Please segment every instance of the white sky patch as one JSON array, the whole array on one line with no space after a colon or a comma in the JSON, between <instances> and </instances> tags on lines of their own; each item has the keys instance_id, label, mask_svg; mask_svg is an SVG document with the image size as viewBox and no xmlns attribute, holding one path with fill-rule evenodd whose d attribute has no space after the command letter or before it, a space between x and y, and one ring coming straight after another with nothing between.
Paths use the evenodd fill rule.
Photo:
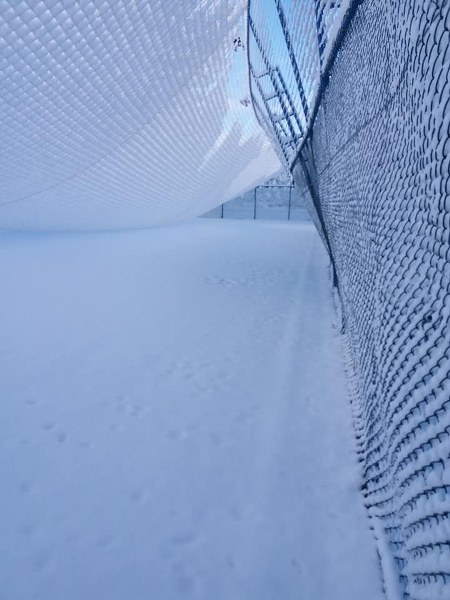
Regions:
<instances>
[{"instance_id":1,"label":"white sky patch","mask_svg":"<svg viewBox=\"0 0 450 600\"><path fill-rule=\"evenodd\" d=\"M241 147L255 136L255 128L253 108L251 104L248 77L247 49L237 45L230 59L231 65L225 90L227 95L228 110L222 122L222 132L205 156L199 169L204 169L213 156L218 153L232 133L240 132L236 142L237 147ZM246 44L246 38L244 34L246 26L246 18L242 16L239 25L236 29L235 39L240 39L242 43ZM250 173L257 165L261 165L261 157L256 157L243 173ZM271 176L275 171L271 164L266 177ZM234 181L245 181L245 175L240 174ZM237 189L234 184L228 189ZM260 177L251 181L262 181Z\"/></svg>"}]
</instances>

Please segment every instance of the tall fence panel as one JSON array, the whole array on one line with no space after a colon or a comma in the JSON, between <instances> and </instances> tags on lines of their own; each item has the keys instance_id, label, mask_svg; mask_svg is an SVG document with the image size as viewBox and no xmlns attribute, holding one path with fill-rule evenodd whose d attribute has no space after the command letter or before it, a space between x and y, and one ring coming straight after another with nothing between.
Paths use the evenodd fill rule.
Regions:
<instances>
[{"instance_id":1,"label":"tall fence panel","mask_svg":"<svg viewBox=\"0 0 450 600\"><path fill-rule=\"evenodd\" d=\"M389 594L417 600L450 599L450 22L449 0L358 0L348 3L311 1L315 8L328 4L335 17L316 22L318 66L315 92L310 98L303 130L287 153L282 136L275 134L280 154L291 168L296 185L309 192L308 206L331 256L340 297L353 374L355 422L363 474L363 491L376 533ZM305 54L301 32L309 23L304 3L274 0L272 4L284 7L291 53L300 60ZM291 58L268 52L268 68L291 73ZM254 30L262 20L255 3L251 13ZM250 46L250 62L260 49ZM262 120L267 127L273 120L267 113ZM307 80L306 71L299 74Z\"/></svg>"}]
</instances>

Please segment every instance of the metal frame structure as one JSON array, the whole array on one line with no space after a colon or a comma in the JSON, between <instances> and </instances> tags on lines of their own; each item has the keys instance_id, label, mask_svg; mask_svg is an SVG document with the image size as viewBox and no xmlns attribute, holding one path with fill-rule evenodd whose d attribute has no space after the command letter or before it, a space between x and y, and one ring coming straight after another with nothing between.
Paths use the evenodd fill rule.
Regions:
<instances>
[{"instance_id":1,"label":"metal frame structure","mask_svg":"<svg viewBox=\"0 0 450 600\"><path fill-rule=\"evenodd\" d=\"M294 188L294 184L290 185L262 185L256 186L253 190L253 212L252 210L253 220L256 220L258 217L258 190L263 189L285 189L289 190L287 206L287 220L290 221L292 214L292 191ZM226 218L224 207L226 203L220 206L220 216L216 217L222 219Z\"/></svg>"}]
</instances>

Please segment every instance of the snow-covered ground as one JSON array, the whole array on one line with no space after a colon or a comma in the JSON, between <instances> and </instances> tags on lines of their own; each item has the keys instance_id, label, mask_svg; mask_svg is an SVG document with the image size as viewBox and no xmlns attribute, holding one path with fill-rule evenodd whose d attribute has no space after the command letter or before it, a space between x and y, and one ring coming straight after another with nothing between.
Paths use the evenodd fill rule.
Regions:
<instances>
[{"instance_id":1,"label":"snow-covered ground","mask_svg":"<svg viewBox=\"0 0 450 600\"><path fill-rule=\"evenodd\" d=\"M0 444L1 510L0 596L2 600L281 600L377 600L382 597L374 545L358 489L359 480L350 415L329 289L326 257L311 225L289 223L202 220L178 226L131 233L68 235L0 235L0 365L0 421L2 425Z\"/></svg>"}]
</instances>

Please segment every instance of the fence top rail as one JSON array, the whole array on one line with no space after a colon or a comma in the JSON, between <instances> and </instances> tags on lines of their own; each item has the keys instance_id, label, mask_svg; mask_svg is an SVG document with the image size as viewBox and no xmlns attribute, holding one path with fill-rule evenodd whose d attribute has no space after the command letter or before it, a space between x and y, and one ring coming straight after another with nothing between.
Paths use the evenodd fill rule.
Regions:
<instances>
[{"instance_id":1,"label":"fence top rail","mask_svg":"<svg viewBox=\"0 0 450 600\"><path fill-rule=\"evenodd\" d=\"M275 188L290 189L294 187L293 185L259 185L254 188L254 189L261 188Z\"/></svg>"}]
</instances>

